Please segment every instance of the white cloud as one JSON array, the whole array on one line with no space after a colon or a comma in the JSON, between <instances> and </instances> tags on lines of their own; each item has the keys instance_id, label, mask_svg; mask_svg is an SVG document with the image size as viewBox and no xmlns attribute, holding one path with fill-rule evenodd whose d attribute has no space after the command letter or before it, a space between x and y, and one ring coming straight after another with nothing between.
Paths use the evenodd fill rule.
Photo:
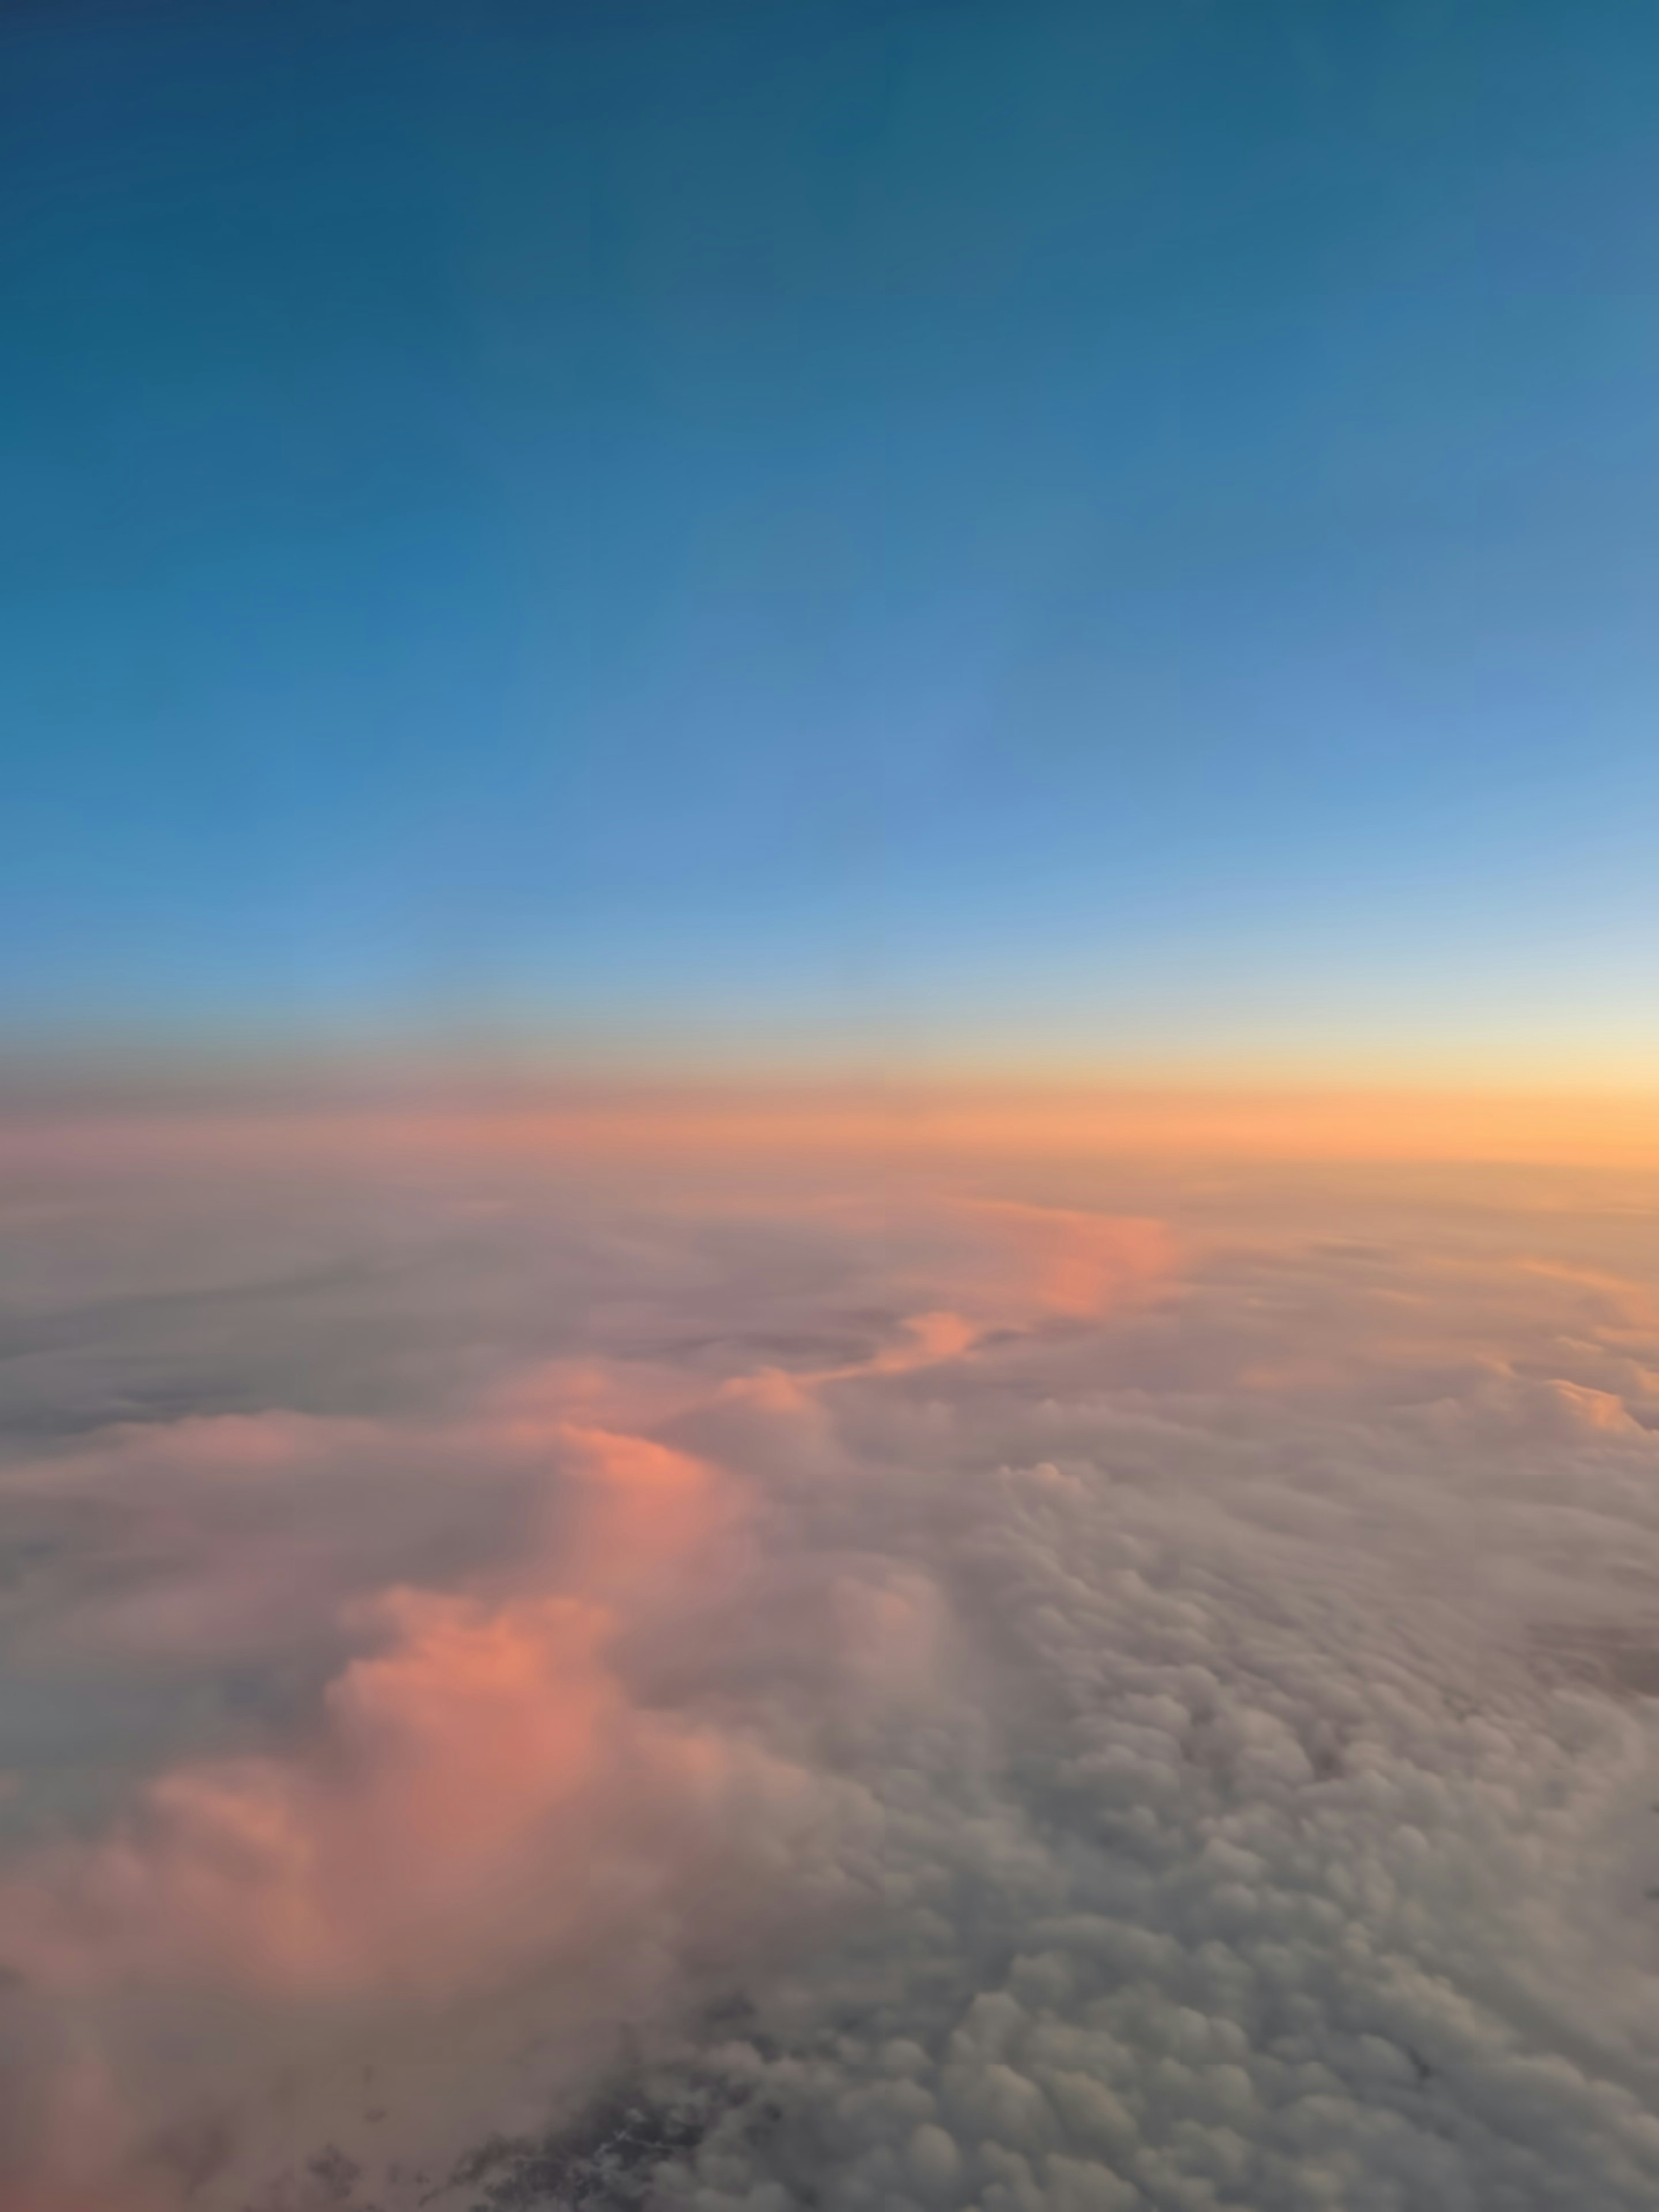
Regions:
<instances>
[{"instance_id":1,"label":"white cloud","mask_svg":"<svg viewBox=\"0 0 1659 2212\"><path fill-rule=\"evenodd\" d=\"M647 1207L546 1198L456 1257L434 1234L386 1325L422 1342L463 1328L481 1277L547 1288L558 1326L447 1370L440 1394L380 1384L378 1405L130 1425L15 1459L3 1497L43 1548L9 1602L12 1646L64 1743L102 1771L124 1678L165 1686L137 1776L42 1850L42 1810L66 1802L46 1750L14 1758L16 1846L0 1901L9 1955L15 2185L42 2208L100 2207L413 2205L471 2141L516 2133L440 2204L650 2199L692 2212L1209 2212L1636 2211L1659 2195L1659 1326L1624 1241L1595 1218L1418 1208L1391 1238L1358 1183L1282 1208L1178 1193L1173 1234L1079 1210L918 1194L883 1211L829 1194L758 1220L737 1193L705 1188ZM280 1711L222 1693L235 1672L291 1686ZM351 1324L367 1329L384 1292L366 1280Z\"/></svg>"}]
</instances>

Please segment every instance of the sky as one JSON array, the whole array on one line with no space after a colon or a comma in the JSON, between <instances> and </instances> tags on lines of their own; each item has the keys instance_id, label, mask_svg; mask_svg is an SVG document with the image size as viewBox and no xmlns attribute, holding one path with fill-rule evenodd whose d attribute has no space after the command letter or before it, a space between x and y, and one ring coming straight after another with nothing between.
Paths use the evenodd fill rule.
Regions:
<instances>
[{"instance_id":1,"label":"sky","mask_svg":"<svg viewBox=\"0 0 1659 2212\"><path fill-rule=\"evenodd\" d=\"M1650 2212L1659 2201L1659 19L1649 7L1502 0L11 0L0 37L0 2203L6 2212Z\"/></svg>"},{"instance_id":2,"label":"sky","mask_svg":"<svg viewBox=\"0 0 1659 2212\"><path fill-rule=\"evenodd\" d=\"M410 1038L652 1067L947 1066L1641 1085L1659 1074L1654 992L1659 154L1650 120L1659 23L1636 4L1073 4L1073 0L633 0L252 7L25 2L0 27L5 533L0 1030L9 1048L300 1050Z\"/></svg>"}]
</instances>

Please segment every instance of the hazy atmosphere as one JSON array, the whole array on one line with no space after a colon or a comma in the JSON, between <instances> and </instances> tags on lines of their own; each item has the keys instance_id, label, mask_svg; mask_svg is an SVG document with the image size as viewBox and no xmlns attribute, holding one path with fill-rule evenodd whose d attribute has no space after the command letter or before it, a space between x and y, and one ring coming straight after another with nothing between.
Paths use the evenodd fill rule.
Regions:
<instances>
[{"instance_id":1,"label":"hazy atmosphere","mask_svg":"<svg viewBox=\"0 0 1659 2212\"><path fill-rule=\"evenodd\" d=\"M7 483L0 728L0 2212L1650 2212L1659 2201L1659 19L1637 6L1199 0L23 0L0 14L0 441Z\"/></svg>"}]
</instances>

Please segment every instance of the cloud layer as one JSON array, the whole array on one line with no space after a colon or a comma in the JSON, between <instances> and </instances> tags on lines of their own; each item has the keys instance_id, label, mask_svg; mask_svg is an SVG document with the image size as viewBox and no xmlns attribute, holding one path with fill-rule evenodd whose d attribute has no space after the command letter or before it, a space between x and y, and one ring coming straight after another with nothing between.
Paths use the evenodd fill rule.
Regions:
<instances>
[{"instance_id":1,"label":"cloud layer","mask_svg":"<svg viewBox=\"0 0 1659 2212\"><path fill-rule=\"evenodd\" d=\"M945 1184L733 1166L600 1176L467 1156L345 1176L275 1150L258 1175L72 1175L17 1193L1 1503L11 1561L0 1620L14 1692L0 1745L0 2177L26 2212L635 2203L697 2212L1164 2212L1638 2208L1659 2185L1659 1295L1646 1189L1312 1170L1065 1170L1033 1160Z\"/></svg>"}]
</instances>

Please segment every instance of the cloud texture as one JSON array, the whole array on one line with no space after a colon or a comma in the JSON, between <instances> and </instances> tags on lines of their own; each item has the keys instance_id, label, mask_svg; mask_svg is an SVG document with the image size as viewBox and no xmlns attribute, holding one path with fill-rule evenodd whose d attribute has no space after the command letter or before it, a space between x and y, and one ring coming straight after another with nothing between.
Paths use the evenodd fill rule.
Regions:
<instances>
[{"instance_id":1,"label":"cloud texture","mask_svg":"<svg viewBox=\"0 0 1659 2212\"><path fill-rule=\"evenodd\" d=\"M596 1174L460 1157L363 1177L276 1152L258 1173L76 1172L16 1193L1 1509L8 1538L0 1888L0 2178L25 2212L637 2203L671 2212L1635 2211L1659 2190L1659 1310L1652 1190L1621 1182L1048 1167L1009 1162L935 1186L812 1167Z\"/></svg>"}]
</instances>

